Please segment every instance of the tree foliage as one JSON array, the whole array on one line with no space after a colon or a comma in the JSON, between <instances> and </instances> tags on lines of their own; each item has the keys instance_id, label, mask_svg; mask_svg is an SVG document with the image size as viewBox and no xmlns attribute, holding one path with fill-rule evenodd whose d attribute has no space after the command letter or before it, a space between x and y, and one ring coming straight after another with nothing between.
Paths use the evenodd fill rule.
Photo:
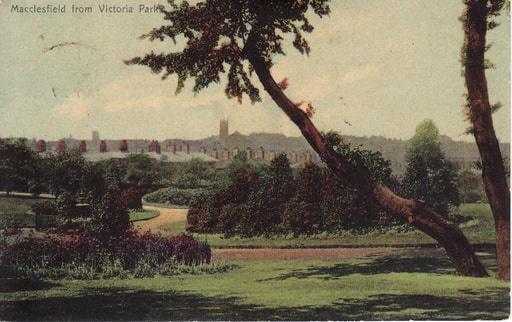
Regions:
<instances>
[{"instance_id":1,"label":"tree foliage","mask_svg":"<svg viewBox=\"0 0 512 322\"><path fill-rule=\"evenodd\" d=\"M441 142L439 132L432 120L424 120L417 126L415 135L410 141L406 156L407 166L403 181L404 188L408 197L423 201L436 211L442 214L447 215L450 206L459 206L459 197L456 180L457 179L455 166L446 160L441 149Z\"/></svg>"},{"instance_id":2,"label":"tree foliage","mask_svg":"<svg viewBox=\"0 0 512 322\"><path fill-rule=\"evenodd\" d=\"M192 5L185 1L170 0L168 8L162 7L164 18L169 24L154 29L141 37L151 40L172 40L175 45L184 43L182 50L157 54L152 52L144 56L131 59L126 63L148 66L155 73L163 73L164 79L173 74L177 75L178 81L176 92L180 92L188 78L194 78L193 92L198 92L213 83L220 83L222 74L227 74L226 95L230 98L236 98L241 102L244 95L254 102L260 101L260 92L251 79L252 67L244 62L246 58L244 50L247 43L258 48L269 67L272 65L272 56L276 54L284 55L283 42L289 34L293 39L293 45L301 54L309 54L310 47L303 34L312 32L314 28L309 21L306 14L310 8L319 17L329 14L328 0L269 0L265 1L239 0L228 1L222 0L205 0Z\"/></svg>"},{"instance_id":3,"label":"tree foliage","mask_svg":"<svg viewBox=\"0 0 512 322\"><path fill-rule=\"evenodd\" d=\"M28 147L26 140L10 139L0 139L0 189L9 193L11 191L28 191L38 194L43 188L43 179L42 170L39 157Z\"/></svg>"}]
</instances>

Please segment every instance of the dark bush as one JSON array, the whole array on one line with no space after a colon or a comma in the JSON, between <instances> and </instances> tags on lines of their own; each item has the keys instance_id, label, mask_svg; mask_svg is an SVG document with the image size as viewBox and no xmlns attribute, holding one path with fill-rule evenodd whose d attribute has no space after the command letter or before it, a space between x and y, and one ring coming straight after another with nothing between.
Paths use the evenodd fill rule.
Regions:
<instances>
[{"instance_id":1,"label":"dark bush","mask_svg":"<svg viewBox=\"0 0 512 322\"><path fill-rule=\"evenodd\" d=\"M223 233L227 237L233 236L237 232L242 232L248 229L244 226L246 225L246 220L245 220L247 213L245 205L234 204L230 203L222 207L218 219L216 230Z\"/></svg>"},{"instance_id":2,"label":"dark bush","mask_svg":"<svg viewBox=\"0 0 512 322\"><path fill-rule=\"evenodd\" d=\"M139 263L145 263L153 267L164 264L170 261L181 264L192 265L211 262L211 250L207 244L199 242L190 236L184 235L169 238L165 238L148 232L141 234L134 230L130 230L114 244L110 244L108 248L93 236L85 234L65 235L59 238L54 237L36 238L32 237L20 240L6 247L1 257L2 264L20 273L28 273L38 271L49 272L53 269L61 268L67 265L85 265L96 274L105 269L105 263L118 263L122 269L131 270L135 269Z\"/></svg>"},{"instance_id":3,"label":"dark bush","mask_svg":"<svg viewBox=\"0 0 512 322\"><path fill-rule=\"evenodd\" d=\"M123 237L130 227L129 216L127 210L118 197L118 191L109 188L101 198L90 200L92 215L91 219L88 223L87 229L89 233L93 235L104 243L110 243L114 242L119 238Z\"/></svg>"},{"instance_id":4,"label":"dark bush","mask_svg":"<svg viewBox=\"0 0 512 322\"><path fill-rule=\"evenodd\" d=\"M121 203L125 208L130 209L142 209L142 197L149 192L149 190L145 188L131 186L121 191L120 195Z\"/></svg>"}]
</instances>

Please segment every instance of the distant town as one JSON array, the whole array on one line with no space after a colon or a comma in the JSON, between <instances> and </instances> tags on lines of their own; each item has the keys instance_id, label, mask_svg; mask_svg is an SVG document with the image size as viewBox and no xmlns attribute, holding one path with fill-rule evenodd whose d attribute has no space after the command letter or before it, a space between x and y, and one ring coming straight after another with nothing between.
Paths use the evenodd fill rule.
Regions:
<instances>
[{"instance_id":1,"label":"distant town","mask_svg":"<svg viewBox=\"0 0 512 322\"><path fill-rule=\"evenodd\" d=\"M196 158L212 164L219 168L223 168L240 152L244 153L248 160L268 162L275 158L278 154L285 153L293 167L310 162L320 162L318 155L311 149L303 137L287 137L281 134L263 133L244 135L238 132L230 133L228 120L220 120L218 135L198 140L168 139L161 141L149 139L128 139L114 140L101 138L99 131L92 131L91 140L82 140L69 137L54 141L47 141L43 139L32 139L29 143L34 151L41 154L76 149L89 161L96 162L101 160L126 158L130 154L142 153L162 162L186 162ZM380 151L391 163L391 167L395 174L402 174L406 168L405 155L408 141L378 137L365 137L345 136L348 142L376 151ZM456 164L459 168L469 170L474 168L474 163L479 161L479 156L475 143L455 141L443 135L442 147L447 159ZM502 153L509 159L510 153L510 148L508 144L501 144Z\"/></svg>"}]
</instances>

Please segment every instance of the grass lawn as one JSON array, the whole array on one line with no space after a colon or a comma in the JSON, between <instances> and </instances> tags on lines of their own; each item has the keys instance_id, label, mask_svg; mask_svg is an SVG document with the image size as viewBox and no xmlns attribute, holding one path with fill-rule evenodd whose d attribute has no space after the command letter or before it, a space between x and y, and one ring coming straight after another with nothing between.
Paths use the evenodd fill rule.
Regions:
<instances>
[{"instance_id":1,"label":"grass lawn","mask_svg":"<svg viewBox=\"0 0 512 322\"><path fill-rule=\"evenodd\" d=\"M229 238L225 238L220 234L196 234L195 236L202 240L206 240L213 248L260 248L264 247L277 248L325 247L376 246L402 246L431 245L436 243L433 239L418 231L410 231L402 232L391 229L384 232L374 232L363 234L355 234L347 233L335 235L331 234L322 234L308 237L288 238L280 236L268 238L257 237L253 238L241 238L237 237ZM494 223L489 204L462 204L459 209L460 214L473 218L460 226L463 231L470 240L476 244L481 244L494 243ZM162 226L162 230L168 232L169 235L175 235L185 231L185 221L175 222Z\"/></svg>"},{"instance_id":2,"label":"grass lawn","mask_svg":"<svg viewBox=\"0 0 512 322\"><path fill-rule=\"evenodd\" d=\"M145 209L143 210L130 210L129 213L130 222L142 221L151 219L157 217L159 214L159 212L155 210L149 210Z\"/></svg>"},{"instance_id":3,"label":"grass lawn","mask_svg":"<svg viewBox=\"0 0 512 322\"><path fill-rule=\"evenodd\" d=\"M35 227L35 216L32 214L27 214L27 211L31 210L31 205L38 202L41 202L41 199L36 198L18 197L0 197L0 227L8 226L13 227Z\"/></svg>"},{"instance_id":4,"label":"grass lawn","mask_svg":"<svg viewBox=\"0 0 512 322\"><path fill-rule=\"evenodd\" d=\"M0 284L0 319L5 320L230 320L286 320L437 319L502 319L508 317L509 307L509 284L493 278L469 278L455 275L447 258L439 253L414 252L404 254L330 260L255 260L234 261L235 268L225 273L171 276L142 279L82 281L18 281L3 279Z\"/></svg>"}]
</instances>

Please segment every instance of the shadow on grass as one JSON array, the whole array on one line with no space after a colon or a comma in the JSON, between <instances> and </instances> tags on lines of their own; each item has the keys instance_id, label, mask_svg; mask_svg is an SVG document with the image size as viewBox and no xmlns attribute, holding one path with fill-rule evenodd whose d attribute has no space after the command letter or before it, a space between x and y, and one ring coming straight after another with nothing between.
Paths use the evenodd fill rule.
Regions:
<instances>
[{"instance_id":1,"label":"shadow on grass","mask_svg":"<svg viewBox=\"0 0 512 322\"><path fill-rule=\"evenodd\" d=\"M55 287L60 285L55 283L45 281L37 280L20 279L8 278L0 278L0 292L5 293L24 291L48 290Z\"/></svg>"},{"instance_id":2,"label":"shadow on grass","mask_svg":"<svg viewBox=\"0 0 512 322\"><path fill-rule=\"evenodd\" d=\"M451 261L446 255L443 250L439 249L431 253L405 253L390 255L374 255L361 258L359 262L355 262L351 260L333 265L328 265L320 267L316 266L309 268L296 270L279 276L267 279L259 280L260 282L272 280L285 280L291 278L303 279L312 277L324 279L334 279L353 274L370 275L392 273L418 273L441 274L457 274ZM482 246L475 250L479 252L479 257L490 272L496 272L496 258L493 244L492 245Z\"/></svg>"},{"instance_id":3,"label":"shadow on grass","mask_svg":"<svg viewBox=\"0 0 512 322\"><path fill-rule=\"evenodd\" d=\"M192 293L174 292L163 293L146 290L132 290L119 288L109 289L95 289L89 288L78 297L58 297L19 301L3 301L0 305L0 319L5 320L340 320L385 319L497 319L507 317L509 308L507 289L489 289L484 292L485 296L469 295L459 298L425 295L409 295L381 294L361 299L351 299L337 302L329 306L317 307L283 307L273 308L241 303L241 298L231 297L208 297Z\"/></svg>"},{"instance_id":4,"label":"shadow on grass","mask_svg":"<svg viewBox=\"0 0 512 322\"><path fill-rule=\"evenodd\" d=\"M312 277L324 279L334 279L353 274L371 275L378 274L383 274L395 272L404 273L420 273L443 274L455 274L453 266L448 257L444 256L397 254L398 255L376 256L369 256L361 259L361 262L352 262L333 264L335 265L318 266L294 271L271 278L258 281L279 280L285 280L291 278L305 279Z\"/></svg>"}]
</instances>

